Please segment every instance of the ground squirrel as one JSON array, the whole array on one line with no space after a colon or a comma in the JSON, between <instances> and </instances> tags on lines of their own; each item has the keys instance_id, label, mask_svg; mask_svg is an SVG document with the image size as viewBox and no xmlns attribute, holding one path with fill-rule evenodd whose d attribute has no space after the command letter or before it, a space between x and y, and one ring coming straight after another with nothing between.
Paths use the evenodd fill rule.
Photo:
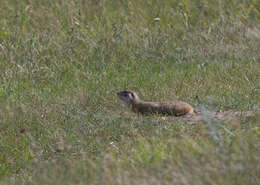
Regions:
<instances>
[{"instance_id":1,"label":"ground squirrel","mask_svg":"<svg viewBox=\"0 0 260 185\"><path fill-rule=\"evenodd\" d=\"M170 115L179 116L187 114L193 113L193 107L187 103L180 101L157 102L150 102L142 101L135 92L127 89L117 93L118 98L124 102L128 108L129 108L134 112L144 114L157 114Z\"/></svg>"}]
</instances>

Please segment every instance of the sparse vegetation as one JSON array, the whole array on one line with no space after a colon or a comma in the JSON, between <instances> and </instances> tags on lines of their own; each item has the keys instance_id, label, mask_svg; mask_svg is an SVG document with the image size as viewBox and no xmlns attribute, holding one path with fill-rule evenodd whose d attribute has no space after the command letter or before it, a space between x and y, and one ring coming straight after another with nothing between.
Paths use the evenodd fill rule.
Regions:
<instances>
[{"instance_id":1,"label":"sparse vegetation","mask_svg":"<svg viewBox=\"0 0 260 185\"><path fill-rule=\"evenodd\" d=\"M258 184L260 180L260 118L241 119L228 123L217 122L207 114L207 110L260 110L260 4L258 0L232 0L228 1L198 0L139 0L135 1L127 0L114 1L60 0L1 0L0 5L0 173L1 184L114 184L214 184L219 185ZM198 108L203 107L205 124L189 124L154 116L137 117L134 113L128 112L114 94L125 87L131 88L149 100L165 100L182 99Z\"/></svg>"}]
</instances>

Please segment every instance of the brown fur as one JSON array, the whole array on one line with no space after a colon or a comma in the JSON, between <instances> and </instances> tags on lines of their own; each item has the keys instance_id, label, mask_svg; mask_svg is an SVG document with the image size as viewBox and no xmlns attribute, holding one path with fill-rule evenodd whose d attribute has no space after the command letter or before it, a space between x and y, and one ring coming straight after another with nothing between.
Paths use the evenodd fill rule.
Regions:
<instances>
[{"instance_id":1,"label":"brown fur","mask_svg":"<svg viewBox=\"0 0 260 185\"><path fill-rule=\"evenodd\" d=\"M170 115L179 116L187 114L193 113L193 109L192 106L187 103L180 101L157 102L149 102L143 101L138 97L136 93L130 90L126 89L126 90L118 92L117 95L121 101L122 100L125 103L127 107L131 109L134 112L144 114L157 114Z\"/></svg>"}]
</instances>

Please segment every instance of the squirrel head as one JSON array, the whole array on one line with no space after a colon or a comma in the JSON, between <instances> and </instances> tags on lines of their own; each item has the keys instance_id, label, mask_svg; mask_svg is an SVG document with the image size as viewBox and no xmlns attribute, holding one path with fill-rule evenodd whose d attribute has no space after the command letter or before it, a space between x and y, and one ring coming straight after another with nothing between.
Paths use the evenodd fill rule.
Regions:
<instances>
[{"instance_id":1,"label":"squirrel head","mask_svg":"<svg viewBox=\"0 0 260 185\"><path fill-rule=\"evenodd\" d=\"M127 106L128 107L134 102L139 100L139 98L136 93L128 89L126 89L117 93L118 98L124 102Z\"/></svg>"}]
</instances>

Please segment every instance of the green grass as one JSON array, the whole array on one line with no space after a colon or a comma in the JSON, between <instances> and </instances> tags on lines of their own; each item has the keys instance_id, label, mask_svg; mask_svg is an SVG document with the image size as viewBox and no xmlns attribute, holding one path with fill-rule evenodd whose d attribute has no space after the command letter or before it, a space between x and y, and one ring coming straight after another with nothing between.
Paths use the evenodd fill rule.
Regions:
<instances>
[{"instance_id":1,"label":"green grass","mask_svg":"<svg viewBox=\"0 0 260 185\"><path fill-rule=\"evenodd\" d=\"M163 0L137 1L123 0L119 1L53 0L1 0L0 5L0 173L1 184L163 184L257 184L260 180L260 117L248 120L242 119L239 127L214 121L207 113L204 114L205 124L192 125L154 116L139 117L125 109L123 104L116 98L116 92L127 87L136 91L144 100L169 100L180 99L190 103L195 107L210 110L260 110L260 5L258 0L217 1L209 0Z\"/></svg>"}]
</instances>

